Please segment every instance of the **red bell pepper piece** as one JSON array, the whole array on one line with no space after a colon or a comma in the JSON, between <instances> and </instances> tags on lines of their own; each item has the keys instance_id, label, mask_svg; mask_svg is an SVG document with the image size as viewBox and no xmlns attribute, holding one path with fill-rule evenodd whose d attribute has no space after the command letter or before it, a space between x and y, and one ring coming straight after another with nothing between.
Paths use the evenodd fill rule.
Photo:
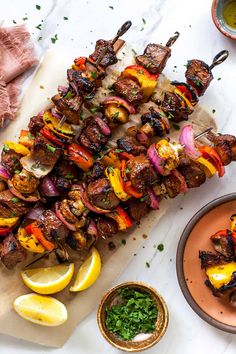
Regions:
<instances>
[{"instance_id":1,"label":"red bell pepper piece","mask_svg":"<svg viewBox=\"0 0 236 354\"><path fill-rule=\"evenodd\" d=\"M41 134L48 139L54 143L60 146L64 146L64 143L58 139L59 138L55 136L48 128L44 127L40 130L40 132Z\"/></svg>"},{"instance_id":2,"label":"red bell pepper piece","mask_svg":"<svg viewBox=\"0 0 236 354\"><path fill-rule=\"evenodd\" d=\"M50 251L51 250L55 248L55 245L51 242L47 240L43 234L42 230L38 226L37 222L30 224L32 233L35 236L40 243L45 249Z\"/></svg>"},{"instance_id":3,"label":"red bell pepper piece","mask_svg":"<svg viewBox=\"0 0 236 354\"><path fill-rule=\"evenodd\" d=\"M85 57L78 57L80 58L76 58L74 61L77 70L85 71L86 67L85 65L86 63L87 58Z\"/></svg>"},{"instance_id":4,"label":"red bell pepper piece","mask_svg":"<svg viewBox=\"0 0 236 354\"><path fill-rule=\"evenodd\" d=\"M6 227L0 227L0 237L4 237L8 235L13 229L14 228Z\"/></svg>"},{"instance_id":5,"label":"red bell pepper piece","mask_svg":"<svg viewBox=\"0 0 236 354\"><path fill-rule=\"evenodd\" d=\"M144 195L141 193L137 192L135 188L132 185L130 181L127 181L125 184L125 190L127 194L133 197L138 199L142 197Z\"/></svg>"},{"instance_id":6,"label":"red bell pepper piece","mask_svg":"<svg viewBox=\"0 0 236 354\"><path fill-rule=\"evenodd\" d=\"M118 206L116 209L116 210L118 214L122 219L125 223L127 227L131 227L132 225L132 221L129 216L121 206Z\"/></svg>"},{"instance_id":7,"label":"red bell pepper piece","mask_svg":"<svg viewBox=\"0 0 236 354\"><path fill-rule=\"evenodd\" d=\"M83 147L75 143L73 143L68 146L69 159L72 161L80 168L84 171L85 171L86 173L93 164L93 160L94 162L92 155Z\"/></svg>"},{"instance_id":8,"label":"red bell pepper piece","mask_svg":"<svg viewBox=\"0 0 236 354\"><path fill-rule=\"evenodd\" d=\"M218 172L219 177L222 177L225 173L225 169L222 162L220 157L216 150L212 147L208 146L202 146L200 147L199 148L200 153L201 151L203 157L211 162L216 168Z\"/></svg>"},{"instance_id":9,"label":"red bell pepper piece","mask_svg":"<svg viewBox=\"0 0 236 354\"><path fill-rule=\"evenodd\" d=\"M127 160L133 159L134 157L135 156L126 152L121 152L120 151L119 156Z\"/></svg>"}]
</instances>

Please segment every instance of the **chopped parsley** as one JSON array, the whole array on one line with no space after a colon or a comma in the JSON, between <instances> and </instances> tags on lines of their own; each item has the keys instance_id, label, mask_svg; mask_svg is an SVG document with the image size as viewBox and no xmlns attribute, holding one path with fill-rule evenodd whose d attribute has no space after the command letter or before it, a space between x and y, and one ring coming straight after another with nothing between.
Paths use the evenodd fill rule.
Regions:
<instances>
[{"instance_id":1,"label":"chopped parsley","mask_svg":"<svg viewBox=\"0 0 236 354\"><path fill-rule=\"evenodd\" d=\"M41 23L34 28L37 28L35 29L42 30L42 24Z\"/></svg>"},{"instance_id":2,"label":"chopped parsley","mask_svg":"<svg viewBox=\"0 0 236 354\"><path fill-rule=\"evenodd\" d=\"M113 10L115 8L113 6L109 6L109 8Z\"/></svg>"},{"instance_id":3,"label":"chopped parsley","mask_svg":"<svg viewBox=\"0 0 236 354\"><path fill-rule=\"evenodd\" d=\"M147 292L142 292L133 288L126 287L118 291L118 296L117 298L121 300L118 304L106 308L106 318L105 323L108 330L116 335L123 340L132 340L137 334L142 333L152 333L155 329L158 314L158 310L156 305L154 301L151 296Z\"/></svg>"},{"instance_id":4,"label":"chopped parsley","mask_svg":"<svg viewBox=\"0 0 236 354\"><path fill-rule=\"evenodd\" d=\"M14 173L16 174L20 174L20 170L15 170Z\"/></svg>"},{"instance_id":5,"label":"chopped parsley","mask_svg":"<svg viewBox=\"0 0 236 354\"><path fill-rule=\"evenodd\" d=\"M161 253L164 249L164 243L163 245L162 243L158 245L157 248Z\"/></svg>"},{"instance_id":6,"label":"chopped parsley","mask_svg":"<svg viewBox=\"0 0 236 354\"><path fill-rule=\"evenodd\" d=\"M65 175L65 178L68 179L73 179L74 177L74 175L70 173L69 173Z\"/></svg>"},{"instance_id":7,"label":"chopped parsley","mask_svg":"<svg viewBox=\"0 0 236 354\"><path fill-rule=\"evenodd\" d=\"M41 9L41 6L36 4L36 9L39 10Z\"/></svg>"},{"instance_id":8,"label":"chopped parsley","mask_svg":"<svg viewBox=\"0 0 236 354\"><path fill-rule=\"evenodd\" d=\"M28 20L28 17L25 17L21 19L24 21Z\"/></svg>"},{"instance_id":9,"label":"chopped parsley","mask_svg":"<svg viewBox=\"0 0 236 354\"><path fill-rule=\"evenodd\" d=\"M147 262L146 263L147 268L150 268L150 264L151 263Z\"/></svg>"},{"instance_id":10,"label":"chopped parsley","mask_svg":"<svg viewBox=\"0 0 236 354\"><path fill-rule=\"evenodd\" d=\"M94 79L98 78L97 77L97 71L92 71L91 73L91 77Z\"/></svg>"},{"instance_id":11,"label":"chopped parsley","mask_svg":"<svg viewBox=\"0 0 236 354\"><path fill-rule=\"evenodd\" d=\"M136 55L137 55L137 53L133 48L132 50L133 54Z\"/></svg>"},{"instance_id":12,"label":"chopped parsley","mask_svg":"<svg viewBox=\"0 0 236 354\"><path fill-rule=\"evenodd\" d=\"M174 123L172 123L172 127L176 130L178 130L176 131L180 130L180 126L178 124Z\"/></svg>"},{"instance_id":13,"label":"chopped parsley","mask_svg":"<svg viewBox=\"0 0 236 354\"><path fill-rule=\"evenodd\" d=\"M217 80L219 80L217 81L221 80L221 78L220 76Z\"/></svg>"},{"instance_id":14,"label":"chopped parsley","mask_svg":"<svg viewBox=\"0 0 236 354\"><path fill-rule=\"evenodd\" d=\"M64 99L71 99L73 96L72 92L70 91L68 91L64 97Z\"/></svg>"},{"instance_id":15,"label":"chopped parsley","mask_svg":"<svg viewBox=\"0 0 236 354\"><path fill-rule=\"evenodd\" d=\"M15 203L19 202L19 199L17 197L13 197L12 200L13 203Z\"/></svg>"},{"instance_id":16,"label":"chopped parsley","mask_svg":"<svg viewBox=\"0 0 236 354\"><path fill-rule=\"evenodd\" d=\"M139 30L142 31L144 30L144 27L143 27Z\"/></svg>"},{"instance_id":17,"label":"chopped parsley","mask_svg":"<svg viewBox=\"0 0 236 354\"><path fill-rule=\"evenodd\" d=\"M4 144L3 150L4 152L8 152L10 150L8 144Z\"/></svg>"},{"instance_id":18,"label":"chopped parsley","mask_svg":"<svg viewBox=\"0 0 236 354\"><path fill-rule=\"evenodd\" d=\"M91 113L99 112L101 110L100 106L95 106L90 109Z\"/></svg>"},{"instance_id":19,"label":"chopped parsley","mask_svg":"<svg viewBox=\"0 0 236 354\"><path fill-rule=\"evenodd\" d=\"M16 24L18 23L14 20L11 21L15 24Z\"/></svg>"},{"instance_id":20,"label":"chopped parsley","mask_svg":"<svg viewBox=\"0 0 236 354\"><path fill-rule=\"evenodd\" d=\"M126 245L126 240L124 239L121 240L122 245Z\"/></svg>"},{"instance_id":21,"label":"chopped parsley","mask_svg":"<svg viewBox=\"0 0 236 354\"><path fill-rule=\"evenodd\" d=\"M212 109L212 110L213 115L216 111L215 109Z\"/></svg>"},{"instance_id":22,"label":"chopped parsley","mask_svg":"<svg viewBox=\"0 0 236 354\"><path fill-rule=\"evenodd\" d=\"M64 20L68 20L68 17L64 16L63 18Z\"/></svg>"},{"instance_id":23,"label":"chopped parsley","mask_svg":"<svg viewBox=\"0 0 236 354\"><path fill-rule=\"evenodd\" d=\"M58 39L58 35L56 33L54 37L51 37L51 41L54 45Z\"/></svg>"},{"instance_id":24,"label":"chopped parsley","mask_svg":"<svg viewBox=\"0 0 236 354\"><path fill-rule=\"evenodd\" d=\"M49 144L46 144L47 150L53 153L56 151L56 148Z\"/></svg>"},{"instance_id":25,"label":"chopped parsley","mask_svg":"<svg viewBox=\"0 0 236 354\"><path fill-rule=\"evenodd\" d=\"M35 139L34 135L32 135L29 131L28 134L28 138L31 139Z\"/></svg>"},{"instance_id":26,"label":"chopped parsley","mask_svg":"<svg viewBox=\"0 0 236 354\"><path fill-rule=\"evenodd\" d=\"M42 40L42 37L40 37L39 36L38 41Z\"/></svg>"},{"instance_id":27,"label":"chopped parsley","mask_svg":"<svg viewBox=\"0 0 236 354\"><path fill-rule=\"evenodd\" d=\"M142 21L144 25L146 24L146 20L143 18L142 17Z\"/></svg>"},{"instance_id":28,"label":"chopped parsley","mask_svg":"<svg viewBox=\"0 0 236 354\"><path fill-rule=\"evenodd\" d=\"M112 116L112 120L116 121L114 120L118 119L119 115L119 113L121 112L117 112Z\"/></svg>"}]
</instances>

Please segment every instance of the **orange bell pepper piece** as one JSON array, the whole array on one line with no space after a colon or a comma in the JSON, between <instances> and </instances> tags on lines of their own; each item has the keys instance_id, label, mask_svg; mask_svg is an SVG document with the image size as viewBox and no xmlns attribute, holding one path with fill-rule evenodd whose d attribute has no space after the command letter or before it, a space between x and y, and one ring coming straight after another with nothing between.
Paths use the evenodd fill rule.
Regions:
<instances>
[{"instance_id":1,"label":"orange bell pepper piece","mask_svg":"<svg viewBox=\"0 0 236 354\"><path fill-rule=\"evenodd\" d=\"M83 147L75 143L72 143L72 144L68 146L69 159L72 161L80 168L84 171L87 172L89 169L93 164L94 160L93 161L93 156Z\"/></svg>"},{"instance_id":2,"label":"orange bell pepper piece","mask_svg":"<svg viewBox=\"0 0 236 354\"><path fill-rule=\"evenodd\" d=\"M46 239L41 230L38 226L37 221L36 223L32 223L30 226L31 226L31 232L37 239L45 249L50 251L51 250L55 248L55 245L51 242ZM26 230L28 234L29 227Z\"/></svg>"},{"instance_id":3,"label":"orange bell pepper piece","mask_svg":"<svg viewBox=\"0 0 236 354\"><path fill-rule=\"evenodd\" d=\"M30 148L34 145L34 139L35 139L33 135L28 131L30 130L21 130L20 134L20 138L19 140L20 144L24 145L25 147Z\"/></svg>"}]
</instances>

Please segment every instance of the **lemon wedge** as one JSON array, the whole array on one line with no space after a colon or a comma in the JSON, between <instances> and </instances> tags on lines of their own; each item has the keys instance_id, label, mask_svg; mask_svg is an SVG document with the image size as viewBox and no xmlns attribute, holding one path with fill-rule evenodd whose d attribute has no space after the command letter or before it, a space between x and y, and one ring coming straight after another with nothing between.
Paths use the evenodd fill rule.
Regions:
<instances>
[{"instance_id":1,"label":"lemon wedge","mask_svg":"<svg viewBox=\"0 0 236 354\"><path fill-rule=\"evenodd\" d=\"M52 294L60 291L64 289L70 282L74 272L74 263L65 264L42 268L28 269L21 271L21 275L24 282L26 286L28 286L32 290L40 294Z\"/></svg>"},{"instance_id":2,"label":"lemon wedge","mask_svg":"<svg viewBox=\"0 0 236 354\"><path fill-rule=\"evenodd\" d=\"M68 317L67 310L64 304L54 298L48 296L44 296L32 293L30 294L20 296L15 300L13 305L16 312L23 318L31 322L45 326L58 326L62 324L66 321Z\"/></svg>"},{"instance_id":3,"label":"lemon wedge","mask_svg":"<svg viewBox=\"0 0 236 354\"><path fill-rule=\"evenodd\" d=\"M81 291L86 289L93 285L99 276L101 271L101 258L99 253L94 247L88 257L81 266L77 274L75 282L71 288L70 287L70 291L75 292Z\"/></svg>"}]
</instances>

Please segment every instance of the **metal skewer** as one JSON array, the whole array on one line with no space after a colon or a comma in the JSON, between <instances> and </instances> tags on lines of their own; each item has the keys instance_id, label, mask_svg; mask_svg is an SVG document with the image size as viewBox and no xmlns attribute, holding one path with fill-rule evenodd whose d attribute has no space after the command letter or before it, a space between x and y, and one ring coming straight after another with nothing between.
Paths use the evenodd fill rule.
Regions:
<instances>
[{"instance_id":1,"label":"metal skewer","mask_svg":"<svg viewBox=\"0 0 236 354\"><path fill-rule=\"evenodd\" d=\"M203 136L212 131L213 127L211 127L209 128L195 136L194 139L196 140Z\"/></svg>"},{"instance_id":2,"label":"metal skewer","mask_svg":"<svg viewBox=\"0 0 236 354\"><path fill-rule=\"evenodd\" d=\"M170 37L166 44L166 47L170 47L175 43L178 38L180 34L177 30L172 37Z\"/></svg>"},{"instance_id":3,"label":"metal skewer","mask_svg":"<svg viewBox=\"0 0 236 354\"><path fill-rule=\"evenodd\" d=\"M226 60L229 55L229 51L227 50L223 50L219 52L213 59L213 61L211 65L209 67L211 71L215 66L216 66L222 63Z\"/></svg>"}]
</instances>

